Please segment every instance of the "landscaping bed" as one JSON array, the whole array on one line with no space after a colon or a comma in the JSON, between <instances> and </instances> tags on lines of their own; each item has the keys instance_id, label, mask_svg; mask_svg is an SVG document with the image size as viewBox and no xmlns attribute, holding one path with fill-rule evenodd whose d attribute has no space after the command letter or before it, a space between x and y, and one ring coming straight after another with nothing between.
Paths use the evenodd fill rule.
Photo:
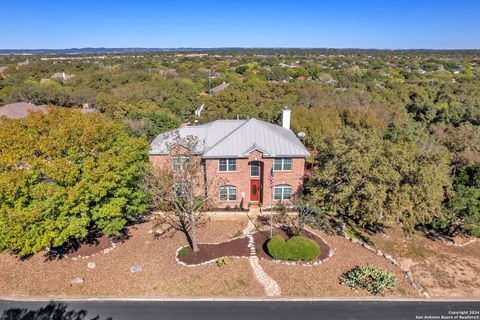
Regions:
<instances>
[{"instance_id":1,"label":"landscaping bed","mask_svg":"<svg viewBox=\"0 0 480 320\"><path fill-rule=\"evenodd\" d=\"M463 247L458 247L450 245L446 245L441 241L435 241L430 239L420 230L406 237L400 227L396 226L388 229L382 234L369 234L365 235L375 247L395 257L404 269L411 271L415 280L419 282L428 292L433 297L443 297L476 298L480 297L480 257L480 241L475 242Z\"/></svg>"},{"instance_id":2,"label":"landscaping bed","mask_svg":"<svg viewBox=\"0 0 480 320\"><path fill-rule=\"evenodd\" d=\"M177 257L179 261L184 263L188 265L195 265L215 260L222 257L249 257L249 250L247 246L248 242L247 238L243 237L229 241L216 244L199 244L199 251L195 252L191 251L185 255L181 255L180 250L177 253Z\"/></svg>"},{"instance_id":3,"label":"landscaping bed","mask_svg":"<svg viewBox=\"0 0 480 320\"><path fill-rule=\"evenodd\" d=\"M403 272L400 268L392 264L383 257L377 255L358 244L350 242L343 238L336 235L330 235L320 230L315 229L315 233L318 233L335 251L334 255L322 262L321 266L313 267L304 267L294 266L282 263L277 263L273 260L261 259L260 263L265 271L276 281L282 290L282 295L287 296L334 296L338 297L355 296L372 296L367 290L354 290L348 286L341 283L342 276L347 272L358 266L370 265L376 268L381 268L394 274L398 280L397 284L395 288L386 292L385 296L390 297L420 297L419 293L415 291L411 284L407 280Z\"/></svg>"},{"instance_id":4,"label":"landscaping bed","mask_svg":"<svg viewBox=\"0 0 480 320\"><path fill-rule=\"evenodd\" d=\"M262 232L257 232L253 235L256 247L258 257L263 258L269 260L275 260L268 252L267 244L269 239L270 230L266 230ZM307 230L302 230L300 236L310 239L314 241L319 245L320 249L320 254L318 258L309 262L316 262L325 260L329 255L330 251L330 247L322 238L315 234ZM285 239L289 238L287 234L284 230L277 228L276 227L273 231L274 235L279 235Z\"/></svg>"},{"instance_id":5,"label":"landscaping bed","mask_svg":"<svg viewBox=\"0 0 480 320\"><path fill-rule=\"evenodd\" d=\"M39 296L52 298L59 297L89 297L93 296L138 297L154 296L159 297L181 297L204 296L228 297L263 296L264 288L257 282L247 259L232 259L229 264L220 268L215 263L191 268L180 265L174 258L178 248L188 244L184 234L180 232L156 239L151 231L155 229L155 224L151 221L129 227L129 239L118 243L115 249L106 254L102 252L84 259L61 259L47 260L41 252L23 261L8 253L0 253L0 294L7 296ZM223 221L212 220L197 229L199 242L208 243L215 243L229 240L246 226L246 219ZM71 280L77 277L85 280L82 284L72 284ZM131 268L136 265L141 266L140 272L132 272ZM88 263L96 263L96 268L89 268Z\"/></svg>"},{"instance_id":6,"label":"landscaping bed","mask_svg":"<svg viewBox=\"0 0 480 320\"><path fill-rule=\"evenodd\" d=\"M85 243L81 244L76 248L72 250L65 255L67 258L84 257L91 256L97 253L101 252L106 249L112 248L112 238L107 236L103 236L98 239L89 243Z\"/></svg>"}]
</instances>

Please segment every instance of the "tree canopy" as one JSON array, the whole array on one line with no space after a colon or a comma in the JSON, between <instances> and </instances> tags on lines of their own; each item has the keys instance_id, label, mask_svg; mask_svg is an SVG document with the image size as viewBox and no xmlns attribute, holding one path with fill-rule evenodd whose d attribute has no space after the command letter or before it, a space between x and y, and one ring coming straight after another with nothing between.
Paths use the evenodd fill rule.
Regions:
<instances>
[{"instance_id":1,"label":"tree canopy","mask_svg":"<svg viewBox=\"0 0 480 320\"><path fill-rule=\"evenodd\" d=\"M91 230L99 230L107 235L119 235L128 221L135 220L138 215L145 213L148 208L148 195L142 190L141 181L147 159L148 146L145 137L136 138L129 136L123 124L109 119L97 113L85 115L68 109L50 108L48 114L32 113L25 119L16 120L0 119L0 250L11 250L21 255L25 255L37 252L45 248L61 246L71 240L84 238Z\"/></svg>"},{"instance_id":2,"label":"tree canopy","mask_svg":"<svg viewBox=\"0 0 480 320\"><path fill-rule=\"evenodd\" d=\"M387 226L392 223L402 223L406 231L411 231L415 225L429 223L442 214L442 202L449 187L449 162L448 153L441 148L417 141L412 142L404 141L392 142L373 130L365 130L357 131L347 127L337 138L318 150L318 164L313 174L306 184L306 188L312 200L319 204L321 208L331 213L343 216L363 226Z\"/></svg>"}]
</instances>

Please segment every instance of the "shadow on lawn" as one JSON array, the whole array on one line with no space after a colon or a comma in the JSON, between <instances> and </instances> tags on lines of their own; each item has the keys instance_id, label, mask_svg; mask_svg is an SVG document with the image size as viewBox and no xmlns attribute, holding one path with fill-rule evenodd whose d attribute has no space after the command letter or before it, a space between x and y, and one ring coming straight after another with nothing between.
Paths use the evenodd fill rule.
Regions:
<instances>
[{"instance_id":1,"label":"shadow on lawn","mask_svg":"<svg viewBox=\"0 0 480 320\"><path fill-rule=\"evenodd\" d=\"M123 242L129 239L130 237L127 227L122 232L120 236L116 237L107 237L98 229L91 231L84 239L72 239L61 247L52 248L44 254L46 261L58 260L63 258L66 256L76 254L83 256L88 256L101 251L104 249L112 247L112 242Z\"/></svg>"},{"instance_id":2,"label":"shadow on lawn","mask_svg":"<svg viewBox=\"0 0 480 320\"><path fill-rule=\"evenodd\" d=\"M0 317L0 320L38 320L36 319L52 320L111 320L111 317L106 318L102 318L98 315L94 317L87 317L88 311L82 309L77 311L75 310L68 310L68 305L64 303L50 302L47 305L36 310L31 310L24 308L11 308L4 311Z\"/></svg>"}]
</instances>

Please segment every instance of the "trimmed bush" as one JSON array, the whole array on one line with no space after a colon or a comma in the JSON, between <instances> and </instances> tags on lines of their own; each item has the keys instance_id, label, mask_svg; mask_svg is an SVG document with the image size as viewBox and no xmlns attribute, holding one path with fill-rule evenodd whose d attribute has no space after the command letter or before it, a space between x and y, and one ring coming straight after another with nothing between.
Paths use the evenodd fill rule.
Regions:
<instances>
[{"instance_id":1,"label":"trimmed bush","mask_svg":"<svg viewBox=\"0 0 480 320\"><path fill-rule=\"evenodd\" d=\"M316 259L320 254L320 248L318 244L314 241L305 237L297 236L291 238L286 241L280 236L276 235L267 244L267 246L269 253L273 258L281 260L285 260L300 261L298 260L308 261Z\"/></svg>"},{"instance_id":2,"label":"trimmed bush","mask_svg":"<svg viewBox=\"0 0 480 320\"><path fill-rule=\"evenodd\" d=\"M269 240L267 244L267 248L269 253L273 258L281 260L288 260L288 255L289 257L287 250L286 241L280 236L276 235Z\"/></svg>"},{"instance_id":3,"label":"trimmed bush","mask_svg":"<svg viewBox=\"0 0 480 320\"><path fill-rule=\"evenodd\" d=\"M341 283L349 286L355 289L364 289L372 294L376 295L383 294L387 289L391 289L395 287L397 282L397 279L395 275L381 268L377 268L367 265L368 266L356 267L344 274L341 280Z\"/></svg>"}]
</instances>

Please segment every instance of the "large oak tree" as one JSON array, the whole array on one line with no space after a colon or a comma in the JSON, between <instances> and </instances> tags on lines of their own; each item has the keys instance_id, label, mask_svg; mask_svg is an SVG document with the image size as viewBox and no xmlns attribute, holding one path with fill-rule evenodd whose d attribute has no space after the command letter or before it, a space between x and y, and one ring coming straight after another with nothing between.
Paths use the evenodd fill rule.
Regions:
<instances>
[{"instance_id":1,"label":"large oak tree","mask_svg":"<svg viewBox=\"0 0 480 320\"><path fill-rule=\"evenodd\" d=\"M113 121L97 113L84 115L77 111L51 107L47 114L32 113L25 119L16 120L0 119L0 250L11 250L21 255L32 254L49 247L59 247L72 240L85 238L91 231L99 231L108 235L119 235L127 223L148 210L148 196L142 189L141 182L148 156L148 145L145 138L137 138L129 136L122 123Z\"/></svg>"}]
</instances>

